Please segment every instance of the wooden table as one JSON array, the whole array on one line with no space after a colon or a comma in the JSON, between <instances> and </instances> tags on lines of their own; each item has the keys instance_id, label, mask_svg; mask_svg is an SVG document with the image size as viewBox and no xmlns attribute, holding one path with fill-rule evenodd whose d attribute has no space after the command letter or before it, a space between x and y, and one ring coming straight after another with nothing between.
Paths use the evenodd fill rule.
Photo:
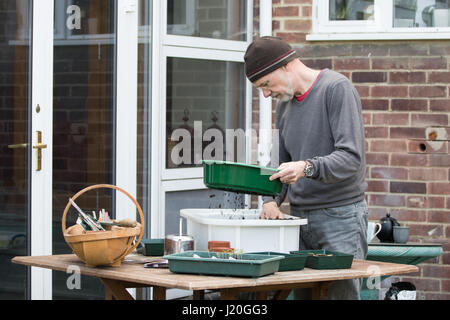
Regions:
<instances>
[{"instance_id":1,"label":"wooden table","mask_svg":"<svg viewBox=\"0 0 450 320\"><path fill-rule=\"evenodd\" d=\"M143 262L153 260L155 258L136 255L129 255L120 267L86 267L82 261L72 253L64 255L38 256L18 256L12 259L14 263L66 272L69 266L78 266L81 274L99 278L104 283L106 299L134 299L125 288L153 287L153 299L166 300L166 289L173 288L192 290L194 294L194 299L202 299L205 290L218 290L222 299L237 299L240 292L256 292L257 299L266 299L268 291L275 291L273 299L286 299L293 288L313 288L313 299L320 299L325 298L327 288L332 282L337 280L361 278L417 272L417 266L360 260L354 260L351 269L317 270L306 268L302 270L281 272L257 278L248 278L183 274L174 274L167 269L143 268Z\"/></svg>"}]
</instances>

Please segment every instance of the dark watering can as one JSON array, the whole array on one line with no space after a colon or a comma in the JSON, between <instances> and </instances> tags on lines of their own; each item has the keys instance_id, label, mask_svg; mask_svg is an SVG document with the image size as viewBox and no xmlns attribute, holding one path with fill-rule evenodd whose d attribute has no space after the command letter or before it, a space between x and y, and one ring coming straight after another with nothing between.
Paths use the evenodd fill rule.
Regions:
<instances>
[{"instance_id":1,"label":"dark watering can","mask_svg":"<svg viewBox=\"0 0 450 320\"><path fill-rule=\"evenodd\" d=\"M394 226L398 226L400 225L396 219L391 217L389 213L387 213L385 218L380 219L381 229L381 230L377 235L378 239L382 242L394 242L393 235L393 228Z\"/></svg>"}]
</instances>

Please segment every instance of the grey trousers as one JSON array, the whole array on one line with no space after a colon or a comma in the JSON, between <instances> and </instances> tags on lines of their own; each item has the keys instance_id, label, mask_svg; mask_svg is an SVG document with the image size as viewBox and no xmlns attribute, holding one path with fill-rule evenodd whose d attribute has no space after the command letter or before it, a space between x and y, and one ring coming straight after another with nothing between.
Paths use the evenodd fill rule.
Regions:
<instances>
[{"instance_id":1,"label":"grey trousers","mask_svg":"<svg viewBox=\"0 0 450 320\"><path fill-rule=\"evenodd\" d=\"M366 259L368 247L366 238L368 218L368 209L366 201L364 200L348 205L331 208L311 210L299 210L291 206L291 215L308 219L308 224L300 226L299 250L315 250L322 249L344 253L353 254L355 259ZM331 300L360 300L361 279L351 280L342 280L333 282L328 289L327 298ZM311 299L311 289L296 289L294 292L294 299L298 300Z\"/></svg>"}]
</instances>

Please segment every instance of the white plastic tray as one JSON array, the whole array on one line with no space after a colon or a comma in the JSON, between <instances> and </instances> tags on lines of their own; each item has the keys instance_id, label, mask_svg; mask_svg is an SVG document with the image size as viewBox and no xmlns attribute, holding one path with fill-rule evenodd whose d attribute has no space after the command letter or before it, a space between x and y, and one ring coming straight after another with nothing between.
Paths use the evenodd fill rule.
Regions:
<instances>
[{"instance_id":1,"label":"white plastic tray","mask_svg":"<svg viewBox=\"0 0 450 320\"><path fill-rule=\"evenodd\" d=\"M260 209L182 209L179 214L187 220L187 233L194 237L194 250L208 250L208 241L214 240L219 241L229 241L232 248L246 252L271 251L287 253L298 250L298 244L300 232L300 225L307 225L307 219L302 219L289 215L285 215L285 220L277 220L259 219Z\"/></svg>"}]
</instances>

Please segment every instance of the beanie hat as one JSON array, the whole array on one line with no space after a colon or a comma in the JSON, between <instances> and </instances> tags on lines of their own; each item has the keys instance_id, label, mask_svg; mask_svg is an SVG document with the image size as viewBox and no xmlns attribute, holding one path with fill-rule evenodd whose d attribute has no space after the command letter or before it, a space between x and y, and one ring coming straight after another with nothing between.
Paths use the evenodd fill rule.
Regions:
<instances>
[{"instance_id":1,"label":"beanie hat","mask_svg":"<svg viewBox=\"0 0 450 320\"><path fill-rule=\"evenodd\" d=\"M258 79L283 66L298 57L298 55L294 49L285 41L278 37L264 36L253 41L248 47L244 56L245 66L245 72L248 79L252 82L254 82Z\"/></svg>"}]
</instances>

